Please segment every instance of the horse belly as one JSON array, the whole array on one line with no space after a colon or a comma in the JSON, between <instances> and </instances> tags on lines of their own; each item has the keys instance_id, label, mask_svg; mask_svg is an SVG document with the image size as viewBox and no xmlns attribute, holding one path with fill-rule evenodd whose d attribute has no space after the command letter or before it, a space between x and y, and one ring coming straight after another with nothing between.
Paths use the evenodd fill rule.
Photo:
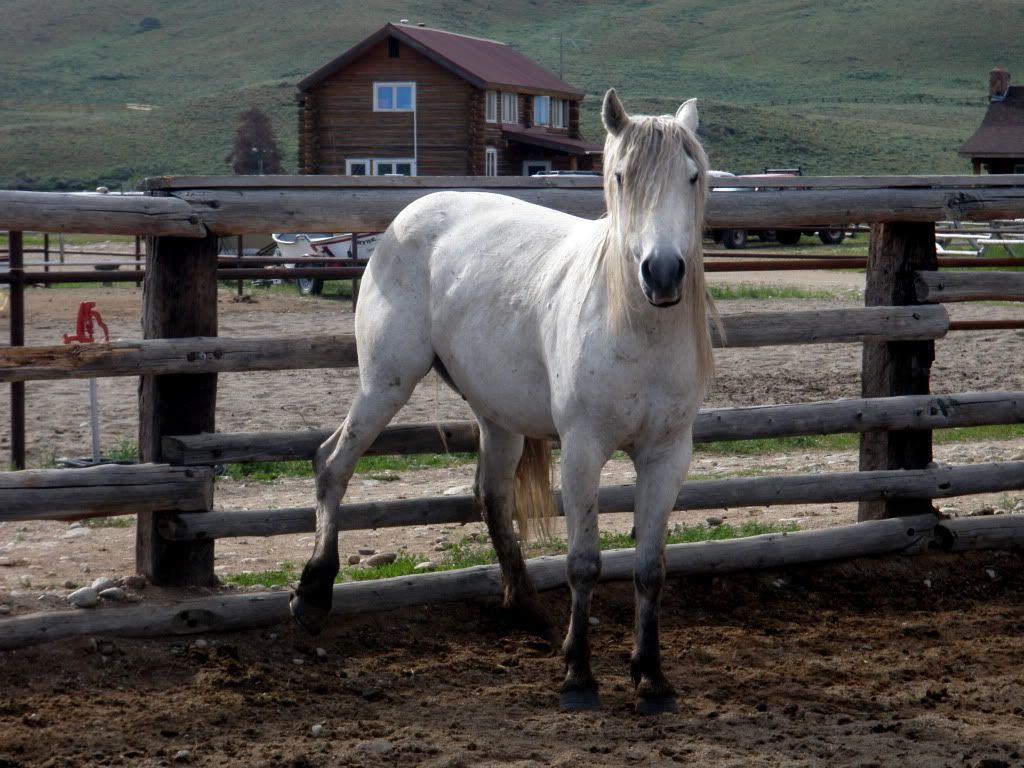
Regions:
<instances>
[{"instance_id":1,"label":"horse belly","mask_svg":"<svg viewBox=\"0 0 1024 768\"><path fill-rule=\"evenodd\" d=\"M441 340L435 339L435 349L455 387L475 412L509 431L534 437L556 437L551 408L551 398L545 369L522 345L502 343L493 337L485 340L453 332Z\"/></svg>"}]
</instances>

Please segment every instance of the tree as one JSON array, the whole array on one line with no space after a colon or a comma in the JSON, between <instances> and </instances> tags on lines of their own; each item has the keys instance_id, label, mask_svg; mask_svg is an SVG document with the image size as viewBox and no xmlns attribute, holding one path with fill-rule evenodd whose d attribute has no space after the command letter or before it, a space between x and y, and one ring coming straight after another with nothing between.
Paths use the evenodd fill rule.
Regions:
<instances>
[{"instance_id":1,"label":"tree","mask_svg":"<svg viewBox=\"0 0 1024 768\"><path fill-rule=\"evenodd\" d=\"M258 107L253 106L240 114L240 122L236 130L232 151L225 158L225 162L231 165L235 174L281 174L281 152L277 144L269 116Z\"/></svg>"}]
</instances>

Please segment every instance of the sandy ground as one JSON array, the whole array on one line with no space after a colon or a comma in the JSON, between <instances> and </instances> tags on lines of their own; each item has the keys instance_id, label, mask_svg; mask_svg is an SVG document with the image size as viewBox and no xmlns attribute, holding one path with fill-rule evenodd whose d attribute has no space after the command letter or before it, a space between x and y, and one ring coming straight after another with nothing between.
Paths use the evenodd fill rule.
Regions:
<instances>
[{"instance_id":1,"label":"sandy ground","mask_svg":"<svg viewBox=\"0 0 1024 768\"><path fill-rule=\"evenodd\" d=\"M666 596L665 655L685 701L680 716L647 721L633 717L626 668L633 601L627 585L603 585L595 604L597 672L605 682L605 711L594 715L555 715L559 660L512 625L488 602L408 610L336 625L316 642L328 655L319 661L310 641L291 629L218 638L203 648L186 641L65 641L33 650L0 653L0 766L195 765L323 766L332 765L706 765L795 766L828 765L1023 765L1024 690L1019 681L1022 579L1019 556L976 556L954 560L924 558L714 580L673 580ZM16 614L63 607L69 584L132 574L134 530L129 527L71 527L62 523L0 523L0 602ZM858 396L860 353L855 344L718 351L719 373L709 405L747 405ZM355 383L355 371L295 371L220 376L217 429L244 431L329 427L342 420ZM1024 390L1024 331L956 333L938 343L932 391ZM237 303L227 290L219 297L222 336L259 336L349 332L353 321L347 302L256 292L254 303ZM72 381L28 383L30 462L88 453L87 384ZM31 290L28 297L27 344L57 343L72 328L79 300L96 300L115 338L139 338L139 291L100 287L81 290ZM836 293L827 299L720 302L722 313L859 305L857 273L715 275L714 280L809 285ZM702 477L760 471L832 471L856 467L855 455L804 451L765 458L699 454L690 471ZM310 552L310 535L220 541L215 569L221 576L303 562ZM472 466L402 472L393 482L357 475L346 501L464 492L472 481ZM676 512L674 522L794 520L804 529L854 521L853 504ZM343 536L344 555L366 546L434 559L437 540L458 541L480 526L433 526L395 531L359 531ZM215 493L218 510L311 505L312 480L247 483L220 479ZM109 452L136 435L136 379L104 379L99 386L104 447ZM418 422L469 417L463 402L435 379L427 379L396 420ZM1024 458L1024 440L938 446L936 460L954 463ZM1022 508L1024 492L949 500L958 513ZM955 317L1022 317L1024 310L1004 304L953 307ZM604 483L631 482L632 467L615 461L606 469ZM10 451L7 410L0 411L0 456ZM545 598L553 612L564 614L566 596L559 590ZM604 526L627 531L628 514L601 519ZM162 600L160 589L133 593L138 600Z\"/></svg>"}]
</instances>

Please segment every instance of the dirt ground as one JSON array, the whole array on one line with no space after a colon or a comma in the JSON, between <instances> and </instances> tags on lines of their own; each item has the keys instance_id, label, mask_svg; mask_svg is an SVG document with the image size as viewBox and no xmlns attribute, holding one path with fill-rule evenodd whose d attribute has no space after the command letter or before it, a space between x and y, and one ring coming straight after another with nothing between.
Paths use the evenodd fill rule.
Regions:
<instances>
[{"instance_id":1,"label":"dirt ground","mask_svg":"<svg viewBox=\"0 0 1024 768\"><path fill-rule=\"evenodd\" d=\"M802 571L707 580L672 579L666 595L662 641L669 673L681 691L681 713L646 720L632 715L627 672L633 602L629 585L602 585L595 601L595 661L606 705L601 714L557 714L558 657L512 625L490 601L423 608L337 623L315 642L289 627L220 637L135 641L86 638L0 654L0 767L113 765L306 766L393 764L445 766L507 765L884 766L1024 766L1024 686L1021 681L1024 578L1019 555L997 554L854 563ZM87 584L98 574L120 579L133 573L133 527L94 528L42 523L0 523L0 604L15 614L66 607L67 584ZM719 372L709 405L781 403L859 395L860 350L855 344L718 351ZM218 430L247 431L330 427L342 420L355 383L356 371L294 371L221 375L218 386ZM1024 331L957 333L938 343L932 391L1024 390ZM220 293L221 336L305 335L351 331L348 301L255 292L251 304ZM73 381L28 383L29 461L41 467L56 456L88 453L87 384ZM139 291L98 288L30 291L28 298L27 344L57 343L72 328L79 300L95 299L115 338L139 338ZM772 275L716 276L719 281L775 282L833 290L836 298L720 302L722 313L859 305L856 273L804 273L791 281ZM217 546L216 571L222 576L305 561L313 540L309 535L225 540ZM698 455L690 472L704 476L750 471L834 471L856 467L854 454L804 451L768 457ZM394 483L357 475L346 501L467 492L472 466L403 472ZM794 520L804 529L854 521L853 504L676 512L675 522ZM299 478L258 484L219 479L218 510L311 505L312 481ZM433 558L437 539L456 541L478 527L425 526L397 531L359 531L343 536L343 554L364 546ZM104 450L136 439L136 379L101 379L99 387ZM463 402L439 382L428 378L396 420L407 422L468 418ZM957 463L1024 458L1024 440L938 446L936 460ZM1024 492L948 500L955 513L1024 509ZM954 317L1022 317L1024 309L1004 305L954 306ZM630 482L631 467L613 461L602 482ZM552 611L564 617L568 597L559 589L545 598ZM9 452L8 413L0 408L0 456ZM147 602L167 598L150 586L132 595ZM601 524L628 530L629 515L615 515Z\"/></svg>"}]
</instances>

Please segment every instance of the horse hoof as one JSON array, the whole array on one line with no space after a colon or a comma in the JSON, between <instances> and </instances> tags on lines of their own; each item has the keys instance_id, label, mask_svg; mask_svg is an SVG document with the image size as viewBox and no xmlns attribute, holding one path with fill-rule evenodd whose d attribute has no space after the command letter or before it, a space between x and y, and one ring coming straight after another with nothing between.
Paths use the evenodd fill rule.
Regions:
<instances>
[{"instance_id":1,"label":"horse hoof","mask_svg":"<svg viewBox=\"0 0 1024 768\"><path fill-rule=\"evenodd\" d=\"M636 709L637 713L645 716L674 713L678 712L679 708L678 702L675 696L669 695L641 697L637 700Z\"/></svg>"},{"instance_id":2,"label":"horse hoof","mask_svg":"<svg viewBox=\"0 0 1024 768\"><path fill-rule=\"evenodd\" d=\"M318 635L322 630L330 611L314 605L297 593L292 595L289 605L290 611L295 620L303 630L312 635Z\"/></svg>"},{"instance_id":3,"label":"horse hoof","mask_svg":"<svg viewBox=\"0 0 1024 768\"><path fill-rule=\"evenodd\" d=\"M574 690L563 691L560 695L560 709L567 712L590 711L599 710L601 706L600 696L596 689L572 689Z\"/></svg>"}]
</instances>

